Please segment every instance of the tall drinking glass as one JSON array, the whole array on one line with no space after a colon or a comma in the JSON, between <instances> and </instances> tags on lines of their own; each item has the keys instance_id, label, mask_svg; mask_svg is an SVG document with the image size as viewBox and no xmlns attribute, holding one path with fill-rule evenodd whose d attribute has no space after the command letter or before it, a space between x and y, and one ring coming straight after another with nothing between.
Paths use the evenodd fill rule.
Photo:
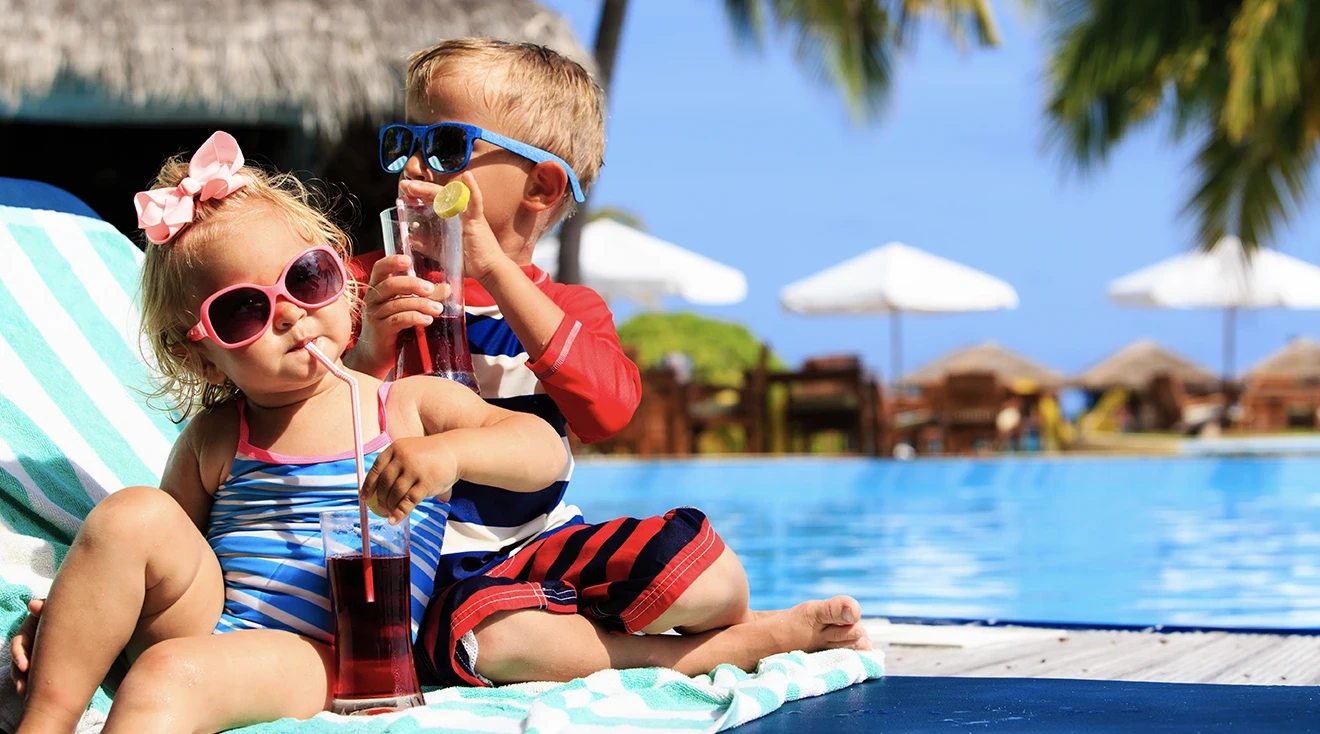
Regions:
<instances>
[{"instance_id":1,"label":"tall drinking glass","mask_svg":"<svg viewBox=\"0 0 1320 734\"><path fill-rule=\"evenodd\" d=\"M321 530L335 622L335 647L337 670L331 711L341 714L372 714L401 710L424 703L412 656L409 522L390 525L387 519L371 516L368 525L374 577L374 601L367 601L362 550L362 525L356 509L321 513Z\"/></svg>"},{"instance_id":2,"label":"tall drinking glass","mask_svg":"<svg viewBox=\"0 0 1320 734\"><path fill-rule=\"evenodd\" d=\"M443 312L429 325L399 333L399 352L395 373L396 377L429 374L453 379L479 393L467 339L465 324L463 285L462 232L459 217L443 218L436 214L431 201L401 196L394 207L380 212L382 233L387 255L406 254L413 259L410 273L436 284L434 299L442 304Z\"/></svg>"}]
</instances>

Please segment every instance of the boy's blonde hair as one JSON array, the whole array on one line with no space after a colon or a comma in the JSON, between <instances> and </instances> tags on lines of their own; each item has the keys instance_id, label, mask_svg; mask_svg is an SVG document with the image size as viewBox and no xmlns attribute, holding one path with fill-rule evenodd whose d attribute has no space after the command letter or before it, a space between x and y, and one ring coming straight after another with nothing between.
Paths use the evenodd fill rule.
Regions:
<instances>
[{"instance_id":1,"label":"boy's blonde hair","mask_svg":"<svg viewBox=\"0 0 1320 734\"><path fill-rule=\"evenodd\" d=\"M546 47L528 43L513 43L487 38L466 38L446 41L411 55L406 80L408 100L426 100L434 81L447 75L464 76L485 81L482 100L502 126L497 132L558 155L571 166L585 192L596 179L603 164L605 144L604 123L604 92L581 65Z\"/></svg>"},{"instance_id":2,"label":"boy's blonde hair","mask_svg":"<svg viewBox=\"0 0 1320 734\"><path fill-rule=\"evenodd\" d=\"M257 206L265 206L277 211L309 244L327 244L345 259L351 253L348 234L330 219L328 198L312 189L292 174L270 172L247 164L239 172L250 180L243 188L221 199L194 200L194 220L163 244L145 243L145 257L140 279L141 325L156 367L157 385L147 398L159 401L158 407L179 413L179 421L232 399L241 392L230 380L220 385L209 384L202 376L197 347L186 335L201 318L196 312L197 298L210 295L196 293L194 276L200 261L201 244L226 235L237 219ZM189 157L181 154L166 161L149 189L176 187L189 173ZM353 282L348 283L347 293L356 293Z\"/></svg>"}]
</instances>

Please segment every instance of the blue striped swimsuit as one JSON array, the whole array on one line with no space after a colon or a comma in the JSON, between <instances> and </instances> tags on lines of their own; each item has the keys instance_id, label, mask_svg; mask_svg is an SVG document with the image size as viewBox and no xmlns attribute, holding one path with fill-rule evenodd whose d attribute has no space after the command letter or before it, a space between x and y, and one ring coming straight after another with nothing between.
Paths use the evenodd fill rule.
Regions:
<instances>
[{"instance_id":1,"label":"blue striped swimsuit","mask_svg":"<svg viewBox=\"0 0 1320 734\"><path fill-rule=\"evenodd\" d=\"M242 400L238 404L240 433L237 453L226 481L215 492L206 538L219 559L225 586L225 606L215 633L252 629L285 630L325 643L332 642L334 627L320 535L319 514L326 510L357 509L357 481L353 451L329 457L296 457L277 454L250 446ZM449 505L428 497L411 514L411 613L415 634L433 590ZM378 392L380 433L364 447L366 469L390 443L385 408L390 383L385 383Z\"/></svg>"}]
</instances>

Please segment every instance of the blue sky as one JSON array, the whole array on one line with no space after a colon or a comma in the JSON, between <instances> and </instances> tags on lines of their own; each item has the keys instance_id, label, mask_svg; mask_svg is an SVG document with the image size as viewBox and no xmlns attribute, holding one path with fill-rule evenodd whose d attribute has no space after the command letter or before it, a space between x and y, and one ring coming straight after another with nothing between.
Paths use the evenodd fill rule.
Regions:
<instances>
[{"instance_id":1,"label":"blue sky","mask_svg":"<svg viewBox=\"0 0 1320 734\"><path fill-rule=\"evenodd\" d=\"M1086 178L1071 172L1046 145L1043 70L1047 51L1040 24L1023 17L1016 3L996 2L1005 41L1000 49L962 52L932 33L901 61L891 106L878 124L855 125L832 90L796 64L782 39L758 53L735 42L717 0L634 0L630 5L614 79L608 131L607 165L593 196L595 204L620 206L640 214L650 233L739 268L749 278L749 297L738 306L693 308L676 301L665 306L745 323L792 365L813 354L856 351L871 366L889 372L889 325L886 317L803 317L783 312L776 296L782 285L895 239L992 273L1017 287L1022 306L1010 312L906 318L904 326L905 369L961 346L992 339L1067 373L1079 371L1132 340L1149 336L1217 371L1222 363L1222 316L1210 311L1149 311L1110 306L1103 295L1107 281L1192 246L1193 223L1178 214L1190 186L1190 146L1173 147L1159 125L1125 142L1106 167ZM1320 313L1267 310L1239 316L1237 364L1244 368L1298 334L1316 334ZM1320 219L1313 207L1284 228L1276 243L1282 252L1320 263ZM593 41L598 0L547 0L570 20L587 47ZM614 305L621 320L636 311L622 302Z\"/></svg>"}]
</instances>

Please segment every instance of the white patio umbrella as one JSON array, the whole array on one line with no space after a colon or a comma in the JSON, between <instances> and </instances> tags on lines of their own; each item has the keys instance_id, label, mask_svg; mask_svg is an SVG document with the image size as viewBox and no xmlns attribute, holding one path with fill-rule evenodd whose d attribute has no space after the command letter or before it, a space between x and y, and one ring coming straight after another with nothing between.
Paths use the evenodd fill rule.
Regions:
<instances>
[{"instance_id":1,"label":"white patio umbrella","mask_svg":"<svg viewBox=\"0 0 1320 734\"><path fill-rule=\"evenodd\" d=\"M1265 308L1320 309L1320 267L1272 250L1261 249L1249 256L1236 236L1223 237L1210 251L1191 252L1164 260L1112 281L1108 289L1109 298L1116 303L1130 306L1185 309L1202 308L1218 308L1224 310L1224 379L1229 382L1233 375L1236 310Z\"/></svg>"},{"instance_id":2,"label":"white patio umbrella","mask_svg":"<svg viewBox=\"0 0 1320 734\"><path fill-rule=\"evenodd\" d=\"M584 226L581 238L580 263L583 284L591 287L607 298L622 296L641 304L655 307L663 296L672 295L697 305L731 305L745 300L748 285L744 274L736 269L609 219L599 219ZM538 245L532 261L553 276L557 270L559 243L552 237Z\"/></svg>"},{"instance_id":3,"label":"white patio umbrella","mask_svg":"<svg viewBox=\"0 0 1320 734\"><path fill-rule=\"evenodd\" d=\"M780 292L780 303L790 311L803 314L842 314L891 313L891 356L893 363L892 380L897 383L901 377L901 313L947 313L1011 309L1018 305L1018 294L1008 283L977 270L899 242L891 242L786 286Z\"/></svg>"}]
</instances>

